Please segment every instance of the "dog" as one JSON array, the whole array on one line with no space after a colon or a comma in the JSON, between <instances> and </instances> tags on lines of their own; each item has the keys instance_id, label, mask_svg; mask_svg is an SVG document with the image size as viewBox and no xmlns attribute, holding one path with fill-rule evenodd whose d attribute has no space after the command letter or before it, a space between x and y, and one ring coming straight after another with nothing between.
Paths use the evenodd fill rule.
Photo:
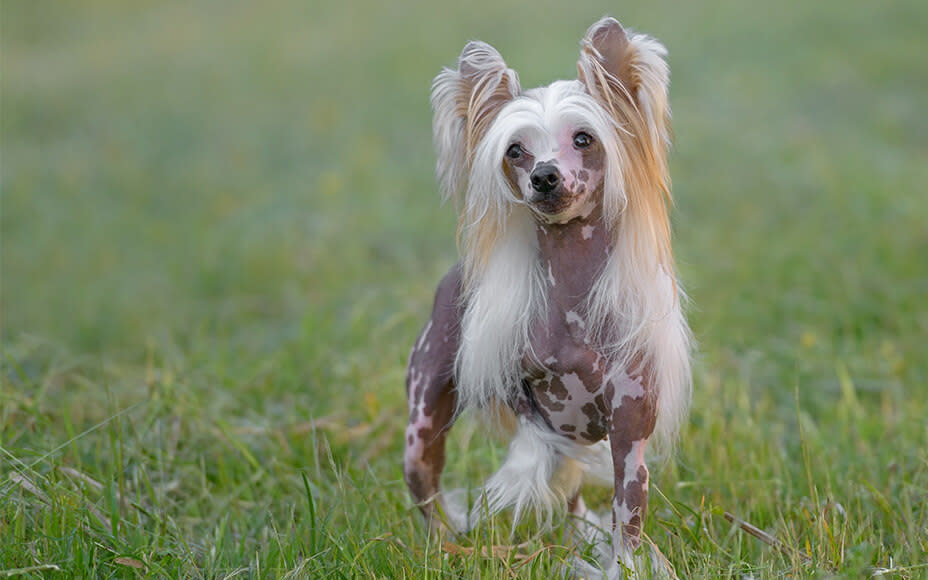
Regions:
<instances>
[{"instance_id":1,"label":"dog","mask_svg":"<svg viewBox=\"0 0 928 580\"><path fill-rule=\"evenodd\" d=\"M607 17L592 25L581 42L577 78L526 91L495 48L476 40L465 45L455 68L445 68L435 77L431 96L438 176L444 198L454 200L459 214L458 241L461 257L438 285L431 317L411 349L406 380L409 410L403 473L412 497L433 529L468 530L486 517L512 506L516 520L529 509L546 518L563 508L593 529L601 524L579 494L584 479L606 479L614 488L611 531L600 543L606 546L601 567L610 578L640 568L641 535L650 478L644 450L670 451L687 412L691 388L691 335L683 313L684 295L676 279L668 211L671 202L667 155L669 144L668 68L665 49L655 38L625 30L617 20ZM440 488L447 434L455 419L466 408L509 420L516 425L506 460L486 482L469 512Z\"/></svg>"}]
</instances>

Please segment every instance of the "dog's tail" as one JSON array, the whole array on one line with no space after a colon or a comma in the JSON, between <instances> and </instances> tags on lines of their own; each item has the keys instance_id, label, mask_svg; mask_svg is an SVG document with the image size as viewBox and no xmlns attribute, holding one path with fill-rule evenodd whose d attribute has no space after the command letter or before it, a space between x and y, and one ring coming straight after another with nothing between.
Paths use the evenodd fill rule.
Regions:
<instances>
[{"instance_id":1,"label":"dog's tail","mask_svg":"<svg viewBox=\"0 0 928 580\"><path fill-rule=\"evenodd\" d=\"M513 526L527 513L533 513L543 526L549 526L555 513L566 506L567 500L577 492L585 477L608 483L613 482L613 465L608 440L592 445L581 445L570 441L526 417L520 417L515 435L510 445L507 457L501 466L486 482L469 512L454 499L454 494L446 495L448 514L452 525L460 530L471 529L482 520L489 518L507 508L513 507Z\"/></svg>"}]
</instances>

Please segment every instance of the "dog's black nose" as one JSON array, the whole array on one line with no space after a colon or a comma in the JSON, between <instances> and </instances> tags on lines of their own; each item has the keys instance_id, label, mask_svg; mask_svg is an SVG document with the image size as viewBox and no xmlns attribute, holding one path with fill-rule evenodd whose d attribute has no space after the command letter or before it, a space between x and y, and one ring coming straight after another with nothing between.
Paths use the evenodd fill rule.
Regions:
<instances>
[{"instance_id":1,"label":"dog's black nose","mask_svg":"<svg viewBox=\"0 0 928 580\"><path fill-rule=\"evenodd\" d=\"M554 190L561 182L561 175L555 165L547 163L543 163L538 165L532 172L530 176L530 180L534 190L540 193L548 193Z\"/></svg>"}]
</instances>

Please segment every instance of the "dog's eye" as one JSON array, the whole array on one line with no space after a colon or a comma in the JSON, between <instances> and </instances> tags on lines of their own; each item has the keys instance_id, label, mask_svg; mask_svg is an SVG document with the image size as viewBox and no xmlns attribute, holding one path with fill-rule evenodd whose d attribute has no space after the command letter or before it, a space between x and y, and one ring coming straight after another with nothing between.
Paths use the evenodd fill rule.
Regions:
<instances>
[{"instance_id":1,"label":"dog's eye","mask_svg":"<svg viewBox=\"0 0 928 580\"><path fill-rule=\"evenodd\" d=\"M510 146L507 151L506 156L511 159L518 159L523 155L523 151L522 146L517 143Z\"/></svg>"},{"instance_id":2,"label":"dog's eye","mask_svg":"<svg viewBox=\"0 0 928 580\"><path fill-rule=\"evenodd\" d=\"M573 143L576 149L584 149L588 147L592 144L593 140L592 136L585 132L579 132L574 136Z\"/></svg>"}]
</instances>

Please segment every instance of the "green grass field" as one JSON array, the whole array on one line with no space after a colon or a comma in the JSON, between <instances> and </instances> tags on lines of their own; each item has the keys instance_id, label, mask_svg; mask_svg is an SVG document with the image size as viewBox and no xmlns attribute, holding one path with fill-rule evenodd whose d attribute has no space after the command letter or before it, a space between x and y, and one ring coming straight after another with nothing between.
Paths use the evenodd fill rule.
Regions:
<instances>
[{"instance_id":1,"label":"green grass field","mask_svg":"<svg viewBox=\"0 0 928 580\"><path fill-rule=\"evenodd\" d=\"M439 205L434 179L428 95L431 79L473 37L494 43L529 87L574 75L579 40L587 26L606 12L663 40L671 52L676 249L682 278L692 298L691 322L699 344L693 409L675 461L655 471L646 530L684 578L928 578L928 34L928 2L829 2L573 3L476 0L462 8L426 2L34 2L7 0L0 13L2 174L2 362L0 382L0 577L547 578L568 555L559 532L510 531L505 517L470 534L452 554L426 536L401 478L405 359L428 313L435 284L456 258L453 208ZM446 486L477 485L499 462L506 446L465 421L452 436ZM726 511L776 536L779 547L757 540L726 520ZM470 547L525 544L495 559L467 553ZM587 502L607 511L609 491L592 489Z\"/></svg>"}]
</instances>

